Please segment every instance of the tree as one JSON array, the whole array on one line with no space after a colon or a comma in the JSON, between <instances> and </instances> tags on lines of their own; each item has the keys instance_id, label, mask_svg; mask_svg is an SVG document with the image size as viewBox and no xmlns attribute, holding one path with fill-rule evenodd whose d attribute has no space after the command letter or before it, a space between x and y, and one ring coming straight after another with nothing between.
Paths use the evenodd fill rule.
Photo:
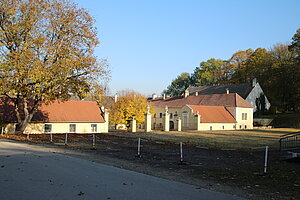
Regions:
<instances>
[{"instance_id":1,"label":"tree","mask_svg":"<svg viewBox=\"0 0 300 200\"><path fill-rule=\"evenodd\" d=\"M132 91L122 91L117 93L121 96L119 96L118 101L114 104L113 104L111 109L110 112L110 124L125 124L129 125L130 119L131 121L134 116L138 124L139 123L144 123L144 116L147 111L147 106L149 106L149 104L146 97L136 92Z\"/></svg>"},{"instance_id":2,"label":"tree","mask_svg":"<svg viewBox=\"0 0 300 200\"><path fill-rule=\"evenodd\" d=\"M161 93L170 96L179 96L183 94L186 89L190 86L191 78L190 79L190 74L186 72L184 72L179 75L178 75L176 79L172 80L171 84L167 87L168 88Z\"/></svg>"},{"instance_id":3,"label":"tree","mask_svg":"<svg viewBox=\"0 0 300 200\"><path fill-rule=\"evenodd\" d=\"M293 62L294 63L293 65L295 77L294 83L295 82L297 89L294 91L296 95L296 102L297 102L295 106L299 111L300 109L300 29L298 29L296 33L294 35L292 39L291 45L288 47L290 51L294 52L295 56Z\"/></svg>"},{"instance_id":4,"label":"tree","mask_svg":"<svg viewBox=\"0 0 300 200\"><path fill-rule=\"evenodd\" d=\"M298 61L297 62L299 68L300 60L300 28L299 28L292 38L292 41L288 48L290 51L294 51L296 53L296 57L294 58Z\"/></svg>"},{"instance_id":5,"label":"tree","mask_svg":"<svg viewBox=\"0 0 300 200\"><path fill-rule=\"evenodd\" d=\"M244 51L238 51L232 55L232 56L228 61L228 66L229 64L231 69L232 75L231 82L238 83L245 83L247 78L246 77L245 68L245 64L248 59L253 52L253 51L251 48Z\"/></svg>"},{"instance_id":6,"label":"tree","mask_svg":"<svg viewBox=\"0 0 300 200\"><path fill-rule=\"evenodd\" d=\"M0 93L10 99L14 105L18 122L18 131L23 132L41 103L58 99L65 100L69 98L71 93L81 95L88 93L93 83L107 74L108 65L106 59L98 62L93 53L95 48L98 44L97 33L94 27L94 20L85 9L78 8L77 5L67 0L49 0L45 1L41 0L1 0L0 7Z\"/></svg>"},{"instance_id":7,"label":"tree","mask_svg":"<svg viewBox=\"0 0 300 200\"><path fill-rule=\"evenodd\" d=\"M196 67L193 74L192 75L192 85L196 85L197 86L199 85L204 86L220 84L224 78L224 73L223 68L222 68L224 64L224 60L212 58L211 59L201 62L199 67Z\"/></svg>"},{"instance_id":8,"label":"tree","mask_svg":"<svg viewBox=\"0 0 300 200\"><path fill-rule=\"evenodd\" d=\"M269 51L271 58L271 69L267 72L269 77L270 83L269 92L270 96L274 99L274 103L280 110L284 112L292 109L294 110L299 101L299 79L300 74L295 64L295 51L288 51L288 45L284 44L277 44Z\"/></svg>"}]
</instances>

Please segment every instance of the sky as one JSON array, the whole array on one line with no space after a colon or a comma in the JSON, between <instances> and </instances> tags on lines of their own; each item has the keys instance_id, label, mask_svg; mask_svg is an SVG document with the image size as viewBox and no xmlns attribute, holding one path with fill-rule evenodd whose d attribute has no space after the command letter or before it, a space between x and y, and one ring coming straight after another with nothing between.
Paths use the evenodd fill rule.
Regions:
<instances>
[{"instance_id":1,"label":"sky","mask_svg":"<svg viewBox=\"0 0 300 200\"><path fill-rule=\"evenodd\" d=\"M82 8L86 8L96 21L95 25L97 29L100 43L95 52L96 56L100 59L108 59L111 72L111 78L108 84L111 95L123 90L133 90L147 96L153 93L160 95L175 78L183 72L192 73L200 63L211 58L222 59L228 59L236 52L240 50L263 48L269 49L274 45L280 43L289 43L300 26L300 0L294 0L165 0L74 0Z\"/></svg>"}]
</instances>

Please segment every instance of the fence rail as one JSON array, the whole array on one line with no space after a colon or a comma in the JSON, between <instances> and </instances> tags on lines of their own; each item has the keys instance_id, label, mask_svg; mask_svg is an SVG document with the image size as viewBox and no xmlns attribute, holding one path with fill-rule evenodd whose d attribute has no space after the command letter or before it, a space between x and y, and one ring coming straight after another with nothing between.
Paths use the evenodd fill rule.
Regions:
<instances>
[{"instance_id":1,"label":"fence rail","mask_svg":"<svg viewBox=\"0 0 300 200\"><path fill-rule=\"evenodd\" d=\"M279 141L280 143L280 149L281 151L294 150L300 150L300 130L299 132L295 132L283 135L281 137Z\"/></svg>"}]
</instances>

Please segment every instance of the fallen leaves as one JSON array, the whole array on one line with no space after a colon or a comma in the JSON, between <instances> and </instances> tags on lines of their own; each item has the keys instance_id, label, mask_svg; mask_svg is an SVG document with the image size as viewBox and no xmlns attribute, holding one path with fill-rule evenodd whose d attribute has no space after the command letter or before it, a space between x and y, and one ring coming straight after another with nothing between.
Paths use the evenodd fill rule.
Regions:
<instances>
[{"instance_id":1,"label":"fallen leaves","mask_svg":"<svg viewBox=\"0 0 300 200\"><path fill-rule=\"evenodd\" d=\"M85 194L85 193L81 191L76 195L81 196Z\"/></svg>"}]
</instances>

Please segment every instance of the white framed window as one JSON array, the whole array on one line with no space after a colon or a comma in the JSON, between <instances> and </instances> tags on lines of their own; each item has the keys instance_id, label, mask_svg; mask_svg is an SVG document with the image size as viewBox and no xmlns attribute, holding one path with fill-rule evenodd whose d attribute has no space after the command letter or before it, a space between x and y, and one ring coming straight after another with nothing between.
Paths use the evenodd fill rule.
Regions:
<instances>
[{"instance_id":1,"label":"white framed window","mask_svg":"<svg viewBox=\"0 0 300 200\"><path fill-rule=\"evenodd\" d=\"M44 124L44 132L47 133L51 133L52 131L52 124Z\"/></svg>"},{"instance_id":2,"label":"white framed window","mask_svg":"<svg viewBox=\"0 0 300 200\"><path fill-rule=\"evenodd\" d=\"M214 127L210 126L210 130L213 130L213 128Z\"/></svg>"},{"instance_id":3,"label":"white framed window","mask_svg":"<svg viewBox=\"0 0 300 200\"><path fill-rule=\"evenodd\" d=\"M94 132L92 133L97 132L97 124L91 124L91 132Z\"/></svg>"},{"instance_id":4,"label":"white framed window","mask_svg":"<svg viewBox=\"0 0 300 200\"><path fill-rule=\"evenodd\" d=\"M247 120L247 113L242 113L242 120Z\"/></svg>"},{"instance_id":5,"label":"white framed window","mask_svg":"<svg viewBox=\"0 0 300 200\"><path fill-rule=\"evenodd\" d=\"M76 133L76 124L69 124L69 132L72 133Z\"/></svg>"}]
</instances>

